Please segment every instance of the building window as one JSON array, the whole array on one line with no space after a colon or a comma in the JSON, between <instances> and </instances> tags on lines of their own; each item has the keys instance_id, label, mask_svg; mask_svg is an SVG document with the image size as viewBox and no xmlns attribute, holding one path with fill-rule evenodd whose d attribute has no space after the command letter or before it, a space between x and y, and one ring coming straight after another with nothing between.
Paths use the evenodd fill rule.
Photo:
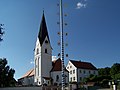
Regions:
<instances>
[{"instance_id":1,"label":"building window","mask_svg":"<svg viewBox=\"0 0 120 90\"><path fill-rule=\"evenodd\" d=\"M73 75L75 72L75 70L73 70Z\"/></svg>"},{"instance_id":2,"label":"building window","mask_svg":"<svg viewBox=\"0 0 120 90\"><path fill-rule=\"evenodd\" d=\"M48 41L46 39L45 43L48 44Z\"/></svg>"},{"instance_id":3,"label":"building window","mask_svg":"<svg viewBox=\"0 0 120 90\"><path fill-rule=\"evenodd\" d=\"M45 53L47 53L47 49L45 49Z\"/></svg>"},{"instance_id":4,"label":"building window","mask_svg":"<svg viewBox=\"0 0 120 90\"><path fill-rule=\"evenodd\" d=\"M72 66L69 67L72 68Z\"/></svg>"},{"instance_id":5,"label":"building window","mask_svg":"<svg viewBox=\"0 0 120 90\"><path fill-rule=\"evenodd\" d=\"M72 70L71 69L70 74L72 74Z\"/></svg>"},{"instance_id":6,"label":"building window","mask_svg":"<svg viewBox=\"0 0 120 90\"><path fill-rule=\"evenodd\" d=\"M39 48L37 48L36 54L39 54Z\"/></svg>"},{"instance_id":7,"label":"building window","mask_svg":"<svg viewBox=\"0 0 120 90\"><path fill-rule=\"evenodd\" d=\"M66 68L69 69L69 67Z\"/></svg>"},{"instance_id":8,"label":"building window","mask_svg":"<svg viewBox=\"0 0 120 90\"><path fill-rule=\"evenodd\" d=\"M91 71L89 71L89 74L91 74Z\"/></svg>"},{"instance_id":9,"label":"building window","mask_svg":"<svg viewBox=\"0 0 120 90\"><path fill-rule=\"evenodd\" d=\"M59 75L57 75L56 78L56 82L60 81L59 80Z\"/></svg>"},{"instance_id":10,"label":"building window","mask_svg":"<svg viewBox=\"0 0 120 90\"><path fill-rule=\"evenodd\" d=\"M72 76L70 79L71 83L72 81Z\"/></svg>"},{"instance_id":11,"label":"building window","mask_svg":"<svg viewBox=\"0 0 120 90\"><path fill-rule=\"evenodd\" d=\"M73 77L74 82L75 81L75 77Z\"/></svg>"},{"instance_id":12,"label":"building window","mask_svg":"<svg viewBox=\"0 0 120 90\"><path fill-rule=\"evenodd\" d=\"M82 77L80 77L80 82L82 79Z\"/></svg>"},{"instance_id":13,"label":"building window","mask_svg":"<svg viewBox=\"0 0 120 90\"><path fill-rule=\"evenodd\" d=\"M38 59L38 63L37 61L38 65L38 77L39 75L39 56Z\"/></svg>"},{"instance_id":14,"label":"building window","mask_svg":"<svg viewBox=\"0 0 120 90\"><path fill-rule=\"evenodd\" d=\"M83 71L79 70L80 73L83 73L81 72Z\"/></svg>"},{"instance_id":15,"label":"building window","mask_svg":"<svg viewBox=\"0 0 120 90\"><path fill-rule=\"evenodd\" d=\"M92 73L96 74L95 71Z\"/></svg>"},{"instance_id":16,"label":"building window","mask_svg":"<svg viewBox=\"0 0 120 90\"><path fill-rule=\"evenodd\" d=\"M36 75L37 68L37 57L35 60L35 77L37 74Z\"/></svg>"},{"instance_id":17,"label":"building window","mask_svg":"<svg viewBox=\"0 0 120 90\"><path fill-rule=\"evenodd\" d=\"M84 75L86 73L84 69Z\"/></svg>"}]
</instances>

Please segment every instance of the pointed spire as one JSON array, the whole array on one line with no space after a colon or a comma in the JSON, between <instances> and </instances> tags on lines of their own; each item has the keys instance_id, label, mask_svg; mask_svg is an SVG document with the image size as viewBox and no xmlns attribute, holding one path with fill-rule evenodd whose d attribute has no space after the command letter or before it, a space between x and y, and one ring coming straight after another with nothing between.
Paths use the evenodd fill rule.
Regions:
<instances>
[{"instance_id":1,"label":"pointed spire","mask_svg":"<svg viewBox=\"0 0 120 90\"><path fill-rule=\"evenodd\" d=\"M42 20L40 26L40 28L38 36L40 43L41 47L46 37L48 38L48 42L50 43L49 37L46 24L44 13L44 9L43 12Z\"/></svg>"}]
</instances>

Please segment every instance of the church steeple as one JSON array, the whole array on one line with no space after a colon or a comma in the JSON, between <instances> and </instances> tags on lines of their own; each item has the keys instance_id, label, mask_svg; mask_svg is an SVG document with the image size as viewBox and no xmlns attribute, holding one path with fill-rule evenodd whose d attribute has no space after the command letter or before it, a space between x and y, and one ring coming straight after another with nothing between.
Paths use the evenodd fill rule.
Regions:
<instances>
[{"instance_id":1,"label":"church steeple","mask_svg":"<svg viewBox=\"0 0 120 90\"><path fill-rule=\"evenodd\" d=\"M40 28L38 36L41 47L46 37L48 38L48 42L50 43L49 37L47 29L46 20L45 19L44 12L43 10L42 22L41 20Z\"/></svg>"},{"instance_id":2,"label":"church steeple","mask_svg":"<svg viewBox=\"0 0 120 90\"><path fill-rule=\"evenodd\" d=\"M34 66L35 70L34 68L35 72L34 80L36 84L37 85L42 85L44 82L44 77L50 77L50 71L52 67L52 50L49 37L47 29L46 20L45 21L44 11L43 14L41 22L39 31L37 39L36 44L34 55L34 60L35 64Z\"/></svg>"}]
</instances>

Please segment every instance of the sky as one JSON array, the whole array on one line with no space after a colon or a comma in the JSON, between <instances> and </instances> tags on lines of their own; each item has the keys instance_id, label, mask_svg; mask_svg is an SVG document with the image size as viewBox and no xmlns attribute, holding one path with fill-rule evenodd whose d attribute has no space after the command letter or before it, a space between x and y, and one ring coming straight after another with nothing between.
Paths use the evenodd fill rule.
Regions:
<instances>
[{"instance_id":1,"label":"sky","mask_svg":"<svg viewBox=\"0 0 120 90\"><path fill-rule=\"evenodd\" d=\"M65 55L66 53L70 56L66 58L65 59L65 64L67 64L69 60L69 59L76 60L80 60L86 62L90 62L98 68L110 67L115 63L120 63L120 4L120 0L63 0L63 1L64 14L67 14L67 17L64 17L64 23L67 23L68 25L64 27L64 33L68 32L68 37L64 36L64 42L69 44L68 45L65 49ZM59 0L4 0L0 0L0 23L4 24L3 28L4 28L5 33L3 37L4 41L0 42L0 58L7 58L8 61L8 65L10 65L10 67L15 69L16 73L15 74L15 78L18 79L34 66L34 52L35 44L39 30L41 20L42 16L44 10L47 26L50 39L53 50L52 56L57 56L60 51L60 46L56 45L58 44L56 43L60 41L60 36L57 35L57 32L59 32L59 25L56 24L59 20L59 8L57 5L59 2Z\"/></svg>"}]
</instances>

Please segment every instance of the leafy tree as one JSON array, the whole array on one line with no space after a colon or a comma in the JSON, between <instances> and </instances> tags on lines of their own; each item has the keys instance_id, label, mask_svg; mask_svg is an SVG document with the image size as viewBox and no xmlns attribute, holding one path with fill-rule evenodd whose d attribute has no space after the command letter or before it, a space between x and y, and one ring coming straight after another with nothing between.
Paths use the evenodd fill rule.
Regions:
<instances>
[{"instance_id":1,"label":"leafy tree","mask_svg":"<svg viewBox=\"0 0 120 90\"><path fill-rule=\"evenodd\" d=\"M110 69L112 68L106 67L104 68L99 68L98 71L99 75L108 76L110 75Z\"/></svg>"},{"instance_id":2,"label":"leafy tree","mask_svg":"<svg viewBox=\"0 0 120 90\"><path fill-rule=\"evenodd\" d=\"M120 64L118 63L114 63L116 64L113 64L112 68L111 66L110 75L111 75L113 79L119 79L120 77Z\"/></svg>"},{"instance_id":3,"label":"leafy tree","mask_svg":"<svg viewBox=\"0 0 120 90\"><path fill-rule=\"evenodd\" d=\"M114 78L115 80L119 79L120 81L120 73L116 74L115 73Z\"/></svg>"},{"instance_id":4,"label":"leafy tree","mask_svg":"<svg viewBox=\"0 0 120 90\"><path fill-rule=\"evenodd\" d=\"M3 40L2 37L4 33L2 30L3 28L1 27L5 24L0 24L0 42Z\"/></svg>"},{"instance_id":5,"label":"leafy tree","mask_svg":"<svg viewBox=\"0 0 120 90\"><path fill-rule=\"evenodd\" d=\"M12 86L13 85L15 81L14 76L15 70L11 68L9 68L11 67L7 65L7 61L6 58L2 58L4 59L0 59L0 87Z\"/></svg>"}]
</instances>

